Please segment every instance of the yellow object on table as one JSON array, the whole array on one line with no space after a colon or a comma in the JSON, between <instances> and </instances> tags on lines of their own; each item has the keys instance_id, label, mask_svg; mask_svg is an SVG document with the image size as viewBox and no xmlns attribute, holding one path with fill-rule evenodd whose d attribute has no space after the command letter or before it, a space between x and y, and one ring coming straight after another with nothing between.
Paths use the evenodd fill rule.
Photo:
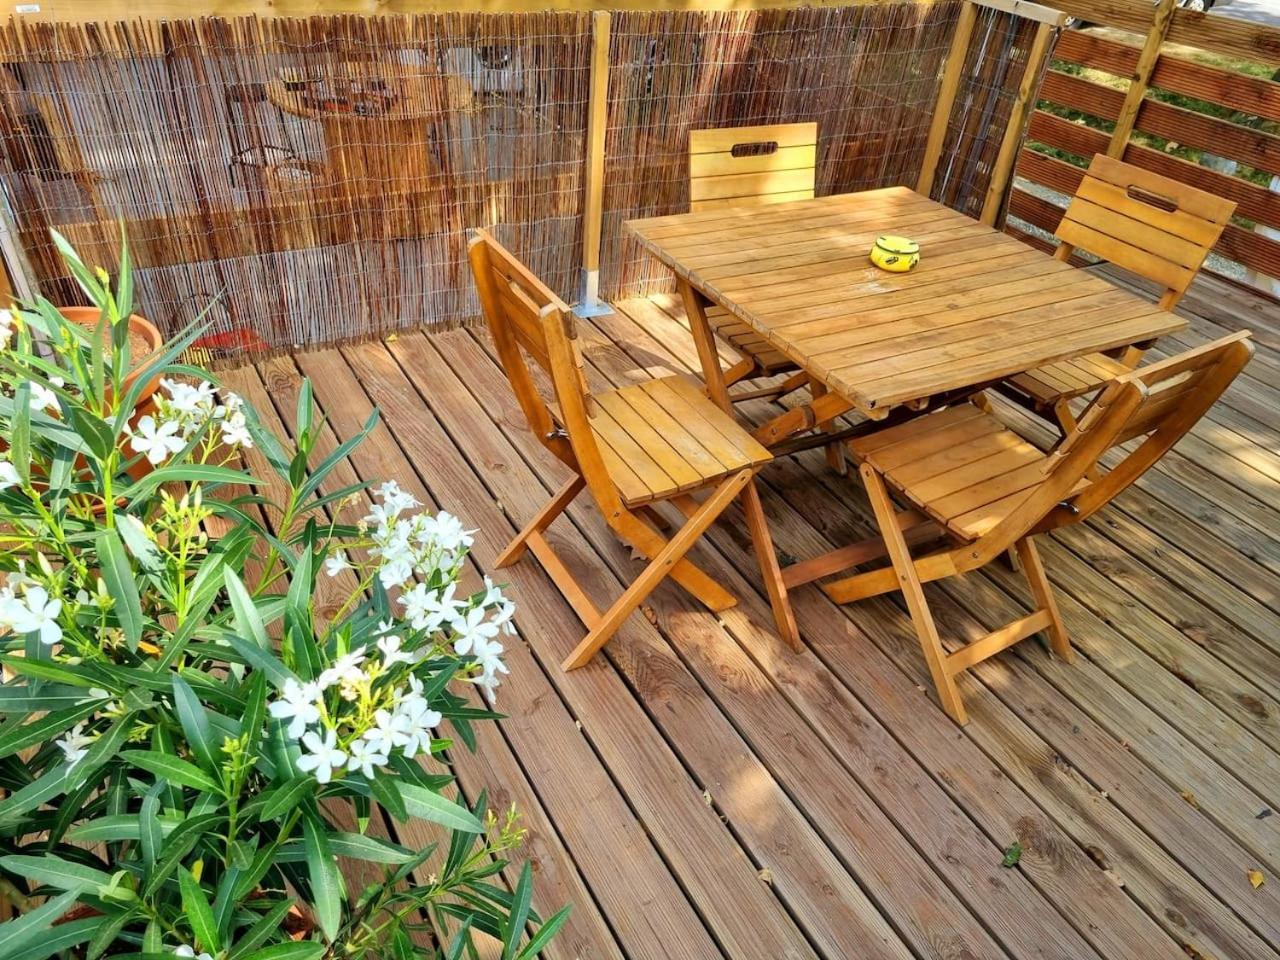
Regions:
<instances>
[{"instance_id":1,"label":"yellow object on table","mask_svg":"<svg viewBox=\"0 0 1280 960\"><path fill-rule=\"evenodd\" d=\"M870 253L871 262L882 269L892 272L908 272L919 263L919 244L907 238L893 235L883 235L878 237Z\"/></svg>"}]
</instances>

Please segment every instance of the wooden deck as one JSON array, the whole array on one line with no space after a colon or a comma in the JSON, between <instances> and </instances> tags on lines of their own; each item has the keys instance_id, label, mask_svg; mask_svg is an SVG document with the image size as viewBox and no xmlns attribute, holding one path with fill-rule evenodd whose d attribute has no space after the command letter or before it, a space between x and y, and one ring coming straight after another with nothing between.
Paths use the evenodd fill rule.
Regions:
<instances>
[{"instance_id":1,"label":"wooden deck","mask_svg":"<svg viewBox=\"0 0 1280 960\"><path fill-rule=\"evenodd\" d=\"M807 652L794 656L776 640L745 530L731 520L719 524L693 554L743 598L717 619L668 582L588 667L566 676L557 666L584 631L532 557L499 574L517 601L520 638L509 645L510 674L497 703L510 717L480 730L481 752L450 755L468 797L487 787L496 806L515 803L525 816L542 910L573 902L573 916L549 955L558 958L1004 958L1280 958L1280 337L1280 309L1202 280L1183 303L1193 326L1161 345L1174 350L1246 325L1257 332L1258 357L1213 412L1160 467L1092 522L1048 539L1041 548L1079 654L1074 667L1052 660L1037 639L984 664L960 681L973 720L961 730L937 706L902 604L886 598L841 609L812 587L793 595ZM310 376L327 418L326 447L357 430L375 404L384 422L354 457L354 475L393 479L479 528L474 556L479 573L566 476L530 435L479 329L304 353L228 372L225 380L283 428L292 418L300 377ZM869 534L869 509L856 479L833 476L820 450L779 461L763 473L765 502L779 551L797 559ZM694 349L669 298L630 302L582 329L589 374L602 386L696 366ZM929 590L940 625L951 638L972 637L1025 611L1023 580L1000 565ZM577 576L608 598L639 569L583 498L550 531ZM1017 840L1024 850L1016 867L1002 867L1003 851ZM757 421L777 409L762 401L741 411Z\"/></svg>"}]
</instances>

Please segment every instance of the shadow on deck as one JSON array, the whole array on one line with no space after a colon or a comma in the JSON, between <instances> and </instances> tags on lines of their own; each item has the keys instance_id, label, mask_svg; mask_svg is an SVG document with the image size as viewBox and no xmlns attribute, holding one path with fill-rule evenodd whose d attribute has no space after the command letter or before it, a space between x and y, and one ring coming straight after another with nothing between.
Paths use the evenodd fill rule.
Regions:
<instances>
[{"instance_id":1,"label":"shadow on deck","mask_svg":"<svg viewBox=\"0 0 1280 960\"><path fill-rule=\"evenodd\" d=\"M1046 538L1041 548L1079 657L1066 667L1035 639L984 664L960 680L972 722L961 730L940 712L902 605L889 598L838 608L812 587L793 594L806 652L791 655L774 636L746 531L729 515L693 553L743 600L717 619L668 582L588 667L566 676L557 665L584 631L532 557L501 573L520 607L499 706L510 718L480 730L479 754L452 753L463 792L522 809L537 870L539 909L574 903L573 916L547 956L562 958L1062 958L1280 958L1280 796L1280 309L1204 279L1183 302L1192 326L1160 346L1173 352L1247 325L1257 333L1258 355L1217 407L1163 463L1094 520ZM303 353L228 372L226 381L286 430L302 375L310 376L328 419L327 446L356 431L376 404L384 421L335 484L388 477L480 528L473 556L480 572L566 476L531 436L479 329ZM800 558L868 535L871 515L857 479L832 475L820 450L780 460L763 473L765 504L779 551ZM582 325L589 375L603 386L697 366L694 350L671 298L623 302L616 313ZM942 630L957 643L1026 612L1022 577L998 565L927 589ZM602 596L615 596L638 568L583 498L550 532L577 577ZM738 409L755 421L777 409L762 401ZM1001 864L1015 840L1023 851L1015 867ZM1043 429L1016 413L1023 431Z\"/></svg>"}]
</instances>

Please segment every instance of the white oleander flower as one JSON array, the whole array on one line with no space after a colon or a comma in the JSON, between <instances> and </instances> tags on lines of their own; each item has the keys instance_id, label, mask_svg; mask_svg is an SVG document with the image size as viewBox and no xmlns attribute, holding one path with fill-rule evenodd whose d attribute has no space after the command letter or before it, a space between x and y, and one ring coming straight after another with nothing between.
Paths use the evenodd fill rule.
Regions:
<instances>
[{"instance_id":1,"label":"white oleander flower","mask_svg":"<svg viewBox=\"0 0 1280 960\"><path fill-rule=\"evenodd\" d=\"M203 952L197 954L191 946L185 945L180 945L173 951L175 956L185 958L185 960L214 960L210 954Z\"/></svg>"},{"instance_id":2,"label":"white oleander flower","mask_svg":"<svg viewBox=\"0 0 1280 960\"><path fill-rule=\"evenodd\" d=\"M366 778L371 779L375 776L375 768L385 767L388 762L388 756L376 749L372 742L366 739L353 741L349 748L350 753L347 765L348 771L360 771Z\"/></svg>"},{"instance_id":3,"label":"white oleander flower","mask_svg":"<svg viewBox=\"0 0 1280 960\"><path fill-rule=\"evenodd\" d=\"M440 712L431 709L426 698L420 695L421 685L415 678L410 678L416 692L404 697L395 712L402 719L404 730L403 755L410 760L419 752L426 753L430 752L431 731L441 723L443 718Z\"/></svg>"},{"instance_id":4,"label":"white oleander flower","mask_svg":"<svg viewBox=\"0 0 1280 960\"><path fill-rule=\"evenodd\" d=\"M19 601L15 596L13 604L6 603L4 616L13 631L20 634L37 634L41 643L51 645L59 642L62 636L62 629L56 620L62 609L62 600L58 598L50 599L47 591L41 586L30 586L26 591L25 596Z\"/></svg>"},{"instance_id":5,"label":"white oleander flower","mask_svg":"<svg viewBox=\"0 0 1280 960\"><path fill-rule=\"evenodd\" d=\"M398 711L394 712L381 709L375 711L374 724L361 735L375 752L389 756L395 748L403 746L410 741L409 719Z\"/></svg>"},{"instance_id":6,"label":"white oleander flower","mask_svg":"<svg viewBox=\"0 0 1280 960\"><path fill-rule=\"evenodd\" d=\"M444 589L436 591L430 590L423 584L418 584L399 599L405 607L405 615L413 628L434 633L446 623L456 625L460 620L467 605L466 600L456 598L457 582L451 582Z\"/></svg>"},{"instance_id":7,"label":"white oleander flower","mask_svg":"<svg viewBox=\"0 0 1280 960\"><path fill-rule=\"evenodd\" d=\"M330 668L322 672L319 678L319 685L324 689L340 682L349 685L358 683L364 680L365 676L360 666L365 660L365 647L361 646L339 658Z\"/></svg>"},{"instance_id":8,"label":"white oleander flower","mask_svg":"<svg viewBox=\"0 0 1280 960\"><path fill-rule=\"evenodd\" d=\"M482 688L487 699L493 703L494 692L501 682L498 673L505 674L510 672L500 656L504 650L503 643L496 640L483 640L478 640L471 653L481 666L482 672L480 676L471 678L471 681Z\"/></svg>"},{"instance_id":9,"label":"white oleander flower","mask_svg":"<svg viewBox=\"0 0 1280 960\"><path fill-rule=\"evenodd\" d=\"M441 549L454 553L462 549L470 547L473 543L475 530L466 530L459 519L445 511L439 511L431 521L432 535L435 542Z\"/></svg>"},{"instance_id":10,"label":"white oleander flower","mask_svg":"<svg viewBox=\"0 0 1280 960\"><path fill-rule=\"evenodd\" d=\"M316 731L308 731L302 738L302 745L309 751L296 761L296 767L304 772L313 772L317 781L322 784L329 783L335 770L342 770L348 763L348 754L337 747L336 734L333 730L328 730L322 739Z\"/></svg>"},{"instance_id":11,"label":"white oleander flower","mask_svg":"<svg viewBox=\"0 0 1280 960\"><path fill-rule=\"evenodd\" d=\"M180 434L180 423L175 420L168 420L158 424L152 415L145 415L139 419L136 430L130 428L131 439L130 444L132 451L144 455L151 464L158 465L184 448L185 443Z\"/></svg>"},{"instance_id":12,"label":"white oleander flower","mask_svg":"<svg viewBox=\"0 0 1280 960\"><path fill-rule=\"evenodd\" d=\"M345 570L350 569L351 565L344 552L340 551L334 555L327 558L324 562L324 569L326 574L330 577L336 577Z\"/></svg>"},{"instance_id":13,"label":"white oleander flower","mask_svg":"<svg viewBox=\"0 0 1280 960\"><path fill-rule=\"evenodd\" d=\"M454 640L454 650L458 655L463 656L474 653L478 657L478 650L487 642L496 637L500 629L500 623L486 619L487 611L482 607L474 607L467 613L453 622L453 627L456 632Z\"/></svg>"},{"instance_id":14,"label":"white oleander flower","mask_svg":"<svg viewBox=\"0 0 1280 960\"><path fill-rule=\"evenodd\" d=\"M0 492L1 492L19 484L21 481L15 466L8 459L0 459Z\"/></svg>"},{"instance_id":15,"label":"white oleander flower","mask_svg":"<svg viewBox=\"0 0 1280 960\"><path fill-rule=\"evenodd\" d=\"M248 429L246 416L238 411L226 417L221 423L221 436L224 443L229 446L239 446L245 448L252 448L253 441Z\"/></svg>"},{"instance_id":16,"label":"white oleander flower","mask_svg":"<svg viewBox=\"0 0 1280 960\"><path fill-rule=\"evenodd\" d=\"M271 716L278 719L291 719L286 733L293 739L301 738L308 725L319 721L321 714L318 704L322 693L321 685L311 682L301 684L293 679L288 679L280 694L280 699L271 702L268 707L268 711Z\"/></svg>"},{"instance_id":17,"label":"white oleander flower","mask_svg":"<svg viewBox=\"0 0 1280 960\"><path fill-rule=\"evenodd\" d=\"M0 309L0 349L6 349L13 335L14 329L14 318L11 310L5 309Z\"/></svg>"},{"instance_id":18,"label":"white oleander flower","mask_svg":"<svg viewBox=\"0 0 1280 960\"><path fill-rule=\"evenodd\" d=\"M74 768L87 754L89 748L97 738L84 734L85 720L77 724L61 738L55 741L68 763L68 769Z\"/></svg>"},{"instance_id":19,"label":"white oleander flower","mask_svg":"<svg viewBox=\"0 0 1280 960\"><path fill-rule=\"evenodd\" d=\"M55 391L34 381L30 381L29 409L33 412L45 410L54 411L58 410L58 397ZM60 388L64 386L65 382L63 378L54 376L49 380L53 385Z\"/></svg>"},{"instance_id":20,"label":"white oleander flower","mask_svg":"<svg viewBox=\"0 0 1280 960\"><path fill-rule=\"evenodd\" d=\"M403 651L401 637L394 635L381 636L376 642L384 664L389 669L399 662L410 664L414 662L414 657ZM390 623L379 625L384 629L390 628Z\"/></svg>"}]
</instances>

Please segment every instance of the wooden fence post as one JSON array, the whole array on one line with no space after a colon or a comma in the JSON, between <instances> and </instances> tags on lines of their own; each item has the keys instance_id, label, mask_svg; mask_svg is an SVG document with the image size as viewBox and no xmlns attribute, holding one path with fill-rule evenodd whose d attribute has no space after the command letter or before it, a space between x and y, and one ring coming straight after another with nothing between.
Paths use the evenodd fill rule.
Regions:
<instances>
[{"instance_id":1,"label":"wooden fence post","mask_svg":"<svg viewBox=\"0 0 1280 960\"><path fill-rule=\"evenodd\" d=\"M980 218L981 222L993 227L998 220L1024 138L1027 125L1033 109L1045 63L1054 40L1066 17L1064 13L1054 11L1057 19L1041 20L1034 36L1022 78L992 170Z\"/></svg>"},{"instance_id":2,"label":"wooden fence post","mask_svg":"<svg viewBox=\"0 0 1280 960\"><path fill-rule=\"evenodd\" d=\"M20 300L33 301L38 293L34 270L21 244L19 232L10 207L7 195L0 194L0 257L3 261L3 269L6 285L12 288L6 295L9 299L15 294ZM9 305L7 298L4 303L0 303L0 308L7 309Z\"/></svg>"},{"instance_id":3,"label":"wooden fence post","mask_svg":"<svg viewBox=\"0 0 1280 960\"><path fill-rule=\"evenodd\" d=\"M599 301L599 271L603 210L603 186L608 96L610 27L611 15L606 10L592 13L592 51L584 184L583 257L578 300L573 313L583 317L612 313L610 306Z\"/></svg>"},{"instance_id":4,"label":"wooden fence post","mask_svg":"<svg viewBox=\"0 0 1280 960\"><path fill-rule=\"evenodd\" d=\"M1119 112L1114 131L1106 152L1109 157L1122 159L1160 54L1161 47L1172 24L1176 7L1175 0L1159 0L1154 16L1152 25L1142 49L1123 104Z\"/></svg>"},{"instance_id":5,"label":"wooden fence post","mask_svg":"<svg viewBox=\"0 0 1280 960\"><path fill-rule=\"evenodd\" d=\"M915 191L927 197L931 192L952 109L960 84L960 78L976 18L977 8L972 2L964 4L960 12L940 83L937 103L926 143L920 174Z\"/></svg>"}]
</instances>

